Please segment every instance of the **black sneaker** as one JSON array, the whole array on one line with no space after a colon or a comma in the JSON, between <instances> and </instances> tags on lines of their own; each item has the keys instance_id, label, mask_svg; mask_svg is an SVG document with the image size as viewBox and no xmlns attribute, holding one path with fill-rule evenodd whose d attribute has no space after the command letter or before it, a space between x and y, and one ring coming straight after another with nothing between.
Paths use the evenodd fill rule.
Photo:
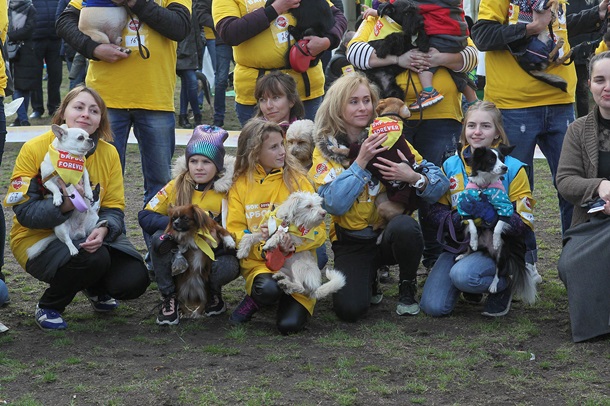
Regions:
<instances>
[{"instance_id":1,"label":"black sneaker","mask_svg":"<svg viewBox=\"0 0 610 406\"><path fill-rule=\"evenodd\" d=\"M509 288L497 293L488 295L482 315L490 317L498 317L506 315L509 312L512 299L512 292L510 288Z\"/></svg>"},{"instance_id":2,"label":"black sneaker","mask_svg":"<svg viewBox=\"0 0 610 406\"><path fill-rule=\"evenodd\" d=\"M174 294L164 297L163 302L159 311L156 322L159 325L175 325L179 323L179 305Z\"/></svg>"},{"instance_id":3,"label":"black sneaker","mask_svg":"<svg viewBox=\"0 0 610 406\"><path fill-rule=\"evenodd\" d=\"M472 305L480 304L483 300L483 294L479 294L473 293L462 292L463 301L469 304L474 304Z\"/></svg>"},{"instance_id":4,"label":"black sneaker","mask_svg":"<svg viewBox=\"0 0 610 406\"><path fill-rule=\"evenodd\" d=\"M220 294L213 294L206 304L205 309L205 315L209 317L219 315L226 311L226 306Z\"/></svg>"},{"instance_id":5,"label":"black sneaker","mask_svg":"<svg viewBox=\"0 0 610 406\"><path fill-rule=\"evenodd\" d=\"M229 319L229 323L235 325L242 324L250 321L253 315L259 308L255 301L248 294L244 298L235 309L231 315Z\"/></svg>"},{"instance_id":6,"label":"black sneaker","mask_svg":"<svg viewBox=\"0 0 610 406\"><path fill-rule=\"evenodd\" d=\"M404 280L399 283L399 301L396 308L396 313L401 316L406 314L411 315L417 315L420 311L420 307L418 303L415 298L417 290L417 284L416 280Z\"/></svg>"}]
</instances>

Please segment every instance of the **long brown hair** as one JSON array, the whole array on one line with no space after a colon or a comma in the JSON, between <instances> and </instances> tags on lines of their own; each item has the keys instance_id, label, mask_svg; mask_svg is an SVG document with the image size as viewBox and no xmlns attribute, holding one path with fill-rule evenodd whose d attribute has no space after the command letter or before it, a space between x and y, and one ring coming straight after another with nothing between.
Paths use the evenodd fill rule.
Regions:
<instances>
[{"instance_id":1,"label":"long brown hair","mask_svg":"<svg viewBox=\"0 0 610 406\"><path fill-rule=\"evenodd\" d=\"M237 180L241 176L247 176L252 183L253 175L259 162L260 155L264 141L268 138L270 133L275 132L283 134L282 128L278 124L258 118L251 118L243 128L238 139L235 166L233 180ZM284 167L284 181L291 193L298 189L298 180L306 175L300 163L295 157L286 152Z\"/></svg>"},{"instance_id":2,"label":"long brown hair","mask_svg":"<svg viewBox=\"0 0 610 406\"><path fill-rule=\"evenodd\" d=\"M51 122L54 124L60 125L65 123L64 117L65 111L69 103L81 93L84 92L89 93L94 99L100 110L100 122L98 128L91 136L93 136L108 142L112 142L113 138L109 120L107 106L97 91L83 84L82 84L75 87L67 93L54 115Z\"/></svg>"}]
</instances>

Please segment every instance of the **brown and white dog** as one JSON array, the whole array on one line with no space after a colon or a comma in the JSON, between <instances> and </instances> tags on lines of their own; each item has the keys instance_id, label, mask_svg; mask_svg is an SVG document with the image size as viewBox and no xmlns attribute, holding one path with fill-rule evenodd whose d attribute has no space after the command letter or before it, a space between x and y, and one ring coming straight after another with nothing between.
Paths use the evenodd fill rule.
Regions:
<instances>
[{"instance_id":1,"label":"brown and white dog","mask_svg":"<svg viewBox=\"0 0 610 406\"><path fill-rule=\"evenodd\" d=\"M200 208L195 205L185 205L168 208L168 215L170 220L165 232L173 237L174 241L178 244L178 252L175 256L182 255L188 264L187 269L178 271L174 276L177 298L181 305L183 317L197 318L202 317L210 290L209 279L213 260L199 247L206 244L209 249L216 246L221 238L226 248L235 248L235 241L228 231L223 228Z\"/></svg>"},{"instance_id":2,"label":"brown and white dog","mask_svg":"<svg viewBox=\"0 0 610 406\"><path fill-rule=\"evenodd\" d=\"M312 157L314 149L314 142L313 135L314 123L310 120L305 119L303 120L297 120L290 124L286 132L286 136L287 152L297 158L305 170L309 170L312 165Z\"/></svg>"}]
</instances>

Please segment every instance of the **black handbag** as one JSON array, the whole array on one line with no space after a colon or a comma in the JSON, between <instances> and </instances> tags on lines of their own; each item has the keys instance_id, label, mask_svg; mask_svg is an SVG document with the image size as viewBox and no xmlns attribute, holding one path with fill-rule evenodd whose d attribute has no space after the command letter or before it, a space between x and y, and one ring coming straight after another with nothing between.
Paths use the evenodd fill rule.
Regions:
<instances>
[{"instance_id":1,"label":"black handbag","mask_svg":"<svg viewBox=\"0 0 610 406\"><path fill-rule=\"evenodd\" d=\"M7 82L4 89L5 97L13 95L14 91L14 83L13 78L10 67L8 56L3 41L0 40L0 50L5 66L5 74L7 78Z\"/></svg>"}]
</instances>

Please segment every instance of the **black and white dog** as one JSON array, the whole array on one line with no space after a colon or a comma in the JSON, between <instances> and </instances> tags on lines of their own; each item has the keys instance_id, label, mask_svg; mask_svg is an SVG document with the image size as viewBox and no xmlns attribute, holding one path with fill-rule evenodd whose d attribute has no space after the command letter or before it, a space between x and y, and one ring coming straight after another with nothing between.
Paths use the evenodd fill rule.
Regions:
<instances>
[{"instance_id":1,"label":"black and white dog","mask_svg":"<svg viewBox=\"0 0 610 406\"><path fill-rule=\"evenodd\" d=\"M496 293L500 272L511 279L511 288L526 304L534 304L536 297L536 282L528 276L524 261L521 265L510 260L510 246L505 245L504 234L510 227L508 221L515 211L502 183L502 178L509 171L504 159L515 148L503 145L496 148L481 147L474 149L471 156L467 161L472 170L465 189L458 197L458 211L467 224L466 232L470 237L469 248L466 253L457 257L456 262L477 250L484 250L496 262L496 270L494 278L489 288L489 293ZM467 203L486 201L490 203L498 215L498 221L491 227L476 226L473 214L468 212L468 208L473 206Z\"/></svg>"}]
</instances>

